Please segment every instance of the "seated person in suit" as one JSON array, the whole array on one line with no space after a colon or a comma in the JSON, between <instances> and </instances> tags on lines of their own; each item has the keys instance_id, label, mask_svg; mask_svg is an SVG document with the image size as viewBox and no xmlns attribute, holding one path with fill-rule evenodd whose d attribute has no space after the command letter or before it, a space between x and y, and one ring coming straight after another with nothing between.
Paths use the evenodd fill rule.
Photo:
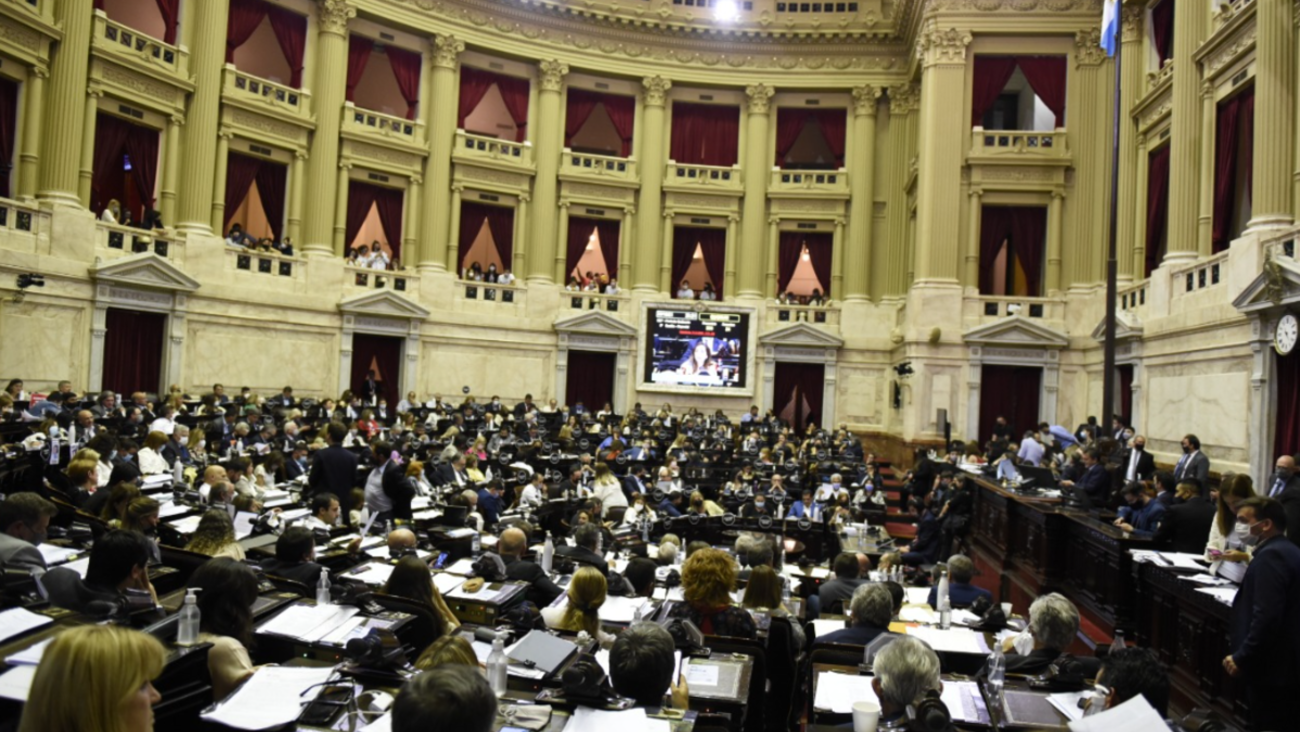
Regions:
<instances>
[{"instance_id":1,"label":"seated person in suit","mask_svg":"<svg viewBox=\"0 0 1300 732\"><path fill-rule=\"evenodd\" d=\"M887 633L889 624L894 614L894 601L890 592L883 583L867 583L860 585L854 590L848 606L851 618L849 627L837 630L815 639L815 644L841 644L866 646L883 633Z\"/></svg>"},{"instance_id":2,"label":"seated person in suit","mask_svg":"<svg viewBox=\"0 0 1300 732\"><path fill-rule=\"evenodd\" d=\"M940 691L942 687L939 658L929 645L923 641L909 636L900 636L881 649L874 657L872 687L879 701L881 710L879 721L883 728L889 725L906 726L906 708L922 700L931 691Z\"/></svg>"},{"instance_id":3,"label":"seated person in suit","mask_svg":"<svg viewBox=\"0 0 1300 732\"><path fill-rule=\"evenodd\" d=\"M601 552L601 539L602 533L600 527L594 523L587 523L576 527L573 534L575 546L561 546L556 548L556 554L572 559L578 563L595 567L603 577L608 575L608 564Z\"/></svg>"},{"instance_id":4,"label":"seated person in suit","mask_svg":"<svg viewBox=\"0 0 1300 732\"><path fill-rule=\"evenodd\" d=\"M706 635L732 636L751 639L756 637L756 626L748 612L732 604L731 592L736 588L736 564L729 554L717 549L707 549L695 552L684 564L681 573L684 602L678 603L671 608L669 616L690 620Z\"/></svg>"},{"instance_id":5,"label":"seated person in suit","mask_svg":"<svg viewBox=\"0 0 1300 732\"><path fill-rule=\"evenodd\" d=\"M1119 516L1113 524L1125 531L1140 535L1151 535L1156 531L1166 512L1165 504L1148 496L1144 483L1133 481L1124 486L1122 494L1127 505L1119 508Z\"/></svg>"},{"instance_id":6,"label":"seated person in suit","mask_svg":"<svg viewBox=\"0 0 1300 732\"><path fill-rule=\"evenodd\" d=\"M1030 606L1028 631L1033 645L1027 644L1020 638L1011 639L1011 648L1006 657L1006 672L1030 675L1042 674L1072 644L1079 630L1079 612L1072 602L1057 592L1038 597ZM1083 664L1089 677L1094 676L1099 664L1095 658L1078 658Z\"/></svg>"},{"instance_id":7,"label":"seated person in suit","mask_svg":"<svg viewBox=\"0 0 1300 732\"><path fill-rule=\"evenodd\" d=\"M276 541L275 556L262 562L262 568L266 573L301 583L312 589L316 587L321 573L325 568L320 564L315 562L315 534L309 529L298 526L288 527Z\"/></svg>"},{"instance_id":8,"label":"seated person in suit","mask_svg":"<svg viewBox=\"0 0 1300 732\"><path fill-rule=\"evenodd\" d=\"M528 543L527 536L523 530L512 527L501 533L497 549L506 565L506 575L508 579L529 582L526 598L538 607L547 607L563 592L542 569L540 565L522 558Z\"/></svg>"},{"instance_id":9,"label":"seated person in suit","mask_svg":"<svg viewBox=\"0 0 1300 732\"><path fill-rule=\"evenodd\" d=\"M937 563L941 546L941 526L937 519L937 509L933 500L933 490L922 486L923 493L920 497L923 507L917 526L916 536L910 545L899 547L902 562L909 566Z\"/></svg>"},{"instance_id":10,"label":"seated person in suit","mask_svg":"<svg viewBox=\"0 0 1300 732\"><path fill-rule=\"evenodd\" d=\"M676 518L682 515L681 509L683 498L682 492L675 488L667 492L668 493L658 506L658 510L670 517Z\"/></svg>"},{"instance_id":11,"label":"seated person in suit","mask_svg":"<svg viewBox=\"0 0 1300 732\"><path fill-rule=\"evenodd\" d=\"M494 479L478 490L478 509L483 517L485 526L494 526L498 523L501 513L504 508L501 498L502 486L500 480Z\"/></svg>"},{"instance_id":12,"label":"seated person in suit","mask_svg":"<svg viewBox=\"0 0 1300 732\"><path fill-rule=\"evenodd\" d=\"M338 498L334 494L326 492L314 495L308 505L313 513L302 521L302 525L309 530L327 533L337 525L341 512L341 506Z\"/></svg>"},{"instance_id":13,"label":"seated person in suit","mask_svg":"<svg viewBox=\"0 0 1300 732\"><path fill-rule=\"evenodd\" d=\"M115 530L102 535L93 545L84 581L69 568L57 568L46 574L44 579L52 604L75 611L104 616L106 609L119 607L128 600L128 595L135 595L130 599L142 602L147 598L157 605L156 593L148 578L147 569L151 556L149 543L142 534L133 531ZM105 603L92 608L92 603Z\"/></svg>"},{"instance_id":14,"label":"seated person in suit","mask_svg":"<svg viewBox=\"0 0 1300 732\"><path fill-rule=\"evenodd\" d=\"M813 491L809 488L805 488L802 492L801 501L794 503L791 507L788 516L794 518L807 518L811 520L820 520L820 509L813 501Z\"/></svg>"},{"instance_id":15,"label":"seated person in suit","mask_svg":"<svg viewBox=\"0 0 1300 732\"><path fill-rule=\"evenodd\" d=\"M855 554L845 552L837 555L832 564L834 577L821 585L818 591L821 612L832 614L843 614L845 606L865 580L861 579L859 561Z\"/></svg>"},{"instance_id":16,"label":"seated person in suit","mask_svg":"<svg viewBox=\"0 0 1300 732\"><path fill-rule=\"evenodd\" d=\"M422 672L405 683L392 706L392 732L424 732L434 729L462 732L491 732L496 722L498 703L491 687L482 673L477 669L461 665L447 664Z\"/></svg>"},{"instance_id":17,"label":"seated person in suit","mask_svg":"<svg viewBox=\"0 0 1300 732\"><path fill-rule=\"evenodd\" d=\"M657 564L652 560L645 557L636 557L629 562L623 573L624 577L632 585L635 597L651 597L655 586Z\"/></svg>"},{"instance_id":18,"label":"seated person in suit","mask_svg":"<svg viewBox=\"0 0 1300 732\"><path fill-rule=\"evenodd\" d=\"M968 608L982 596L992 601L992 595L988 590L971 585L970 581L976 573L973 561L964 555L958 554L950 557L947 564L949 576L949 596L952 608ZM931 588L928 599L928 604L937 610L938 590L937 585Z\"/></svg>"},{"instance_id":19,"label":"seated person in suit","mask_svg":"<svg viewBox=\"0 0 1300 732\"><path fill-rule=\"evenodd\" d=\"M610 650L609 673L611 684L617 694L634 699L638 707L657 710L661 708L666 694L671 691L672 708L684 710L688 708L688 692L684 676L680 677L677 684L672 684L675 665L674 641L668 631L654 623L638 623L619 634Z\"/></svg>"},{"instance_id":20,"label":"seated person in suit","mask_svg":"<svg viewBox=\"0 0 1300 732\"><path fill-rule=\"evenodd\" d=\"M1100 451L1095 446L1088 446L1078 453L1082 460L1082 473L1077 478L1070 480L1059 480L1059 486L1067 488L1078 486L1085 492L1094 506L1100 506L1105 504L1109 497L1109 477L1101 461Z\"/></svg>"},{"instance_id":21,"label":"seated person in suit","mask_svg":"<svg viewBox=\"0 0 1300 732\"><path fill-rule=\"evenodd\" d=\"M200 613L200 630L199 641L213 644L208 653L208 667L212 683L214 701L221 701L257 670L253 665L247 649L252 640L254 628L252 607L258 596L258 581L252 567L226 557L218 557L199 567L190 578L188 587L199 589L197 603Z\"/></svg>"},{"instance_id":22,"label":"seated person in suit","mask_svg":"<svg viewBox=\"0 0 1300 732\"><path fill-rule=\"evenodd\" d=\"M1139 695L1145 698L1154 710L1163 717L1167 714L1170 686L1168 673L1153 650L1145 648L1128 647L1111 652L1102 662L1096 682L1109 690L1105 700L1105 708L1110 709Z\"/></svg>"},{"instance_id":23,"label":"seated person in suit","mask_svg":"<svg viewBox=\"0 0 1300 732\"><path fill-rule=\"evenodd\" d=\"M56 505L33 492L19 492L8 495L8 499L0 502L0 565L8 568L28 570L46 570L46 563L37 546L46 540L50 519L59 512Z\"/></svg>"},{"instance_id":24,"label":"seated person in suit","mask_svg":"<svg viewBox=\"0 0 1300 732\"><path fill-rule=\"evenodd\" d=\"M583 566L576 571L567 589L567 601L564 605L543 607L540 613L547 627L576 633L584 630L594 639L599 640L602 646L607 647L613 643L614 637L602 630L598 611L607 598L607 583L605 575L592 566Z\"/></svg>"},{"instance_id":25,"label":"seated person in suit","mask_svg":"<svg viewBox=\"0 0 1300 732\"><path fill-rule=\"evenodd\" d=\"M1213 501L1200 495L1200 485L1191 480L1180 482L1176 488L1172 505L1166 510L1154 537L1154 541L1160 547L1183 553L1201 554L1205 547L1205 540L1215 519L1217 510Z\"/></svg>"}]
</instances>

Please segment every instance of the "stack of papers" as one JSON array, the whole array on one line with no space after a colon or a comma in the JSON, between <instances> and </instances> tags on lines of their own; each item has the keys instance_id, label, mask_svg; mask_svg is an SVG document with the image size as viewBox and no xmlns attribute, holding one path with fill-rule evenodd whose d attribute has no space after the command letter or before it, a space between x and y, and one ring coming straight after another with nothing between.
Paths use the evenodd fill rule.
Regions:
<instances>
[{"instance_id":1,"label":"stack of papers","mask_svg":"<svg viewBox=\"0 0 1300 732\"><path fill-rule=\"evenodd\" d=\"M14 608L0 613L0 642L4 641L40 627L53 623L52 619L46 616L31 612L23 608Z\"/></svg>"},{"instance_id":2,"label":"stack of papers","mask_svg":"<svg viewBox=\"0 0 1300 732\"><path fill-rule=\"evenodd\" d=\"M35 644L24 650L10 656L5 659L5 663L16 666L21 665L35 666L39 664L45 650L53 640L53 638L48 638L39 643Z\"/></svg>"},{"instance_id":3,"label":"stack of papers","mask_svg":"<svg viewBox=\"0 0 1300 732\"><path fill-rule=\"evenodd\" d=\"M947 630L926 626L908 626L907 634L925 641L937 652L946 652L980 654L986 654L990 652L982 634L971 630L954 628Z\"/></svg>"},{"instance_id":4,"label":"stack of papers","mask_svg":"<svg viewBox=\"0 0 1300 732\"><path fill-rule=\"evenodd\" d=\"M348 579L358 581L371 586L377 586L386 583L395 569L394 565L382 562L371 562L345 572L342 576Z\"/></svg>"},{"instance_id":5,"label":"stack of papers","mask_svg":"<svg viewBox=\"0 0 1300 732\"><path fill-rule=\"evenodd\" d=\"M1231 607L1233 604L1239 588L1234 585L1219 587L1205 587L1196 589L1199 592L1209 594L1222 603Z\"/></svg>"},{"instance_id":6,"label":"stack of papers","mask_svg":"<svg viewBox=\"0 0 1300 732\"><path fill-rule=\"evenodd\" d=\"M648 598L609 596L599 610L599 615L602 622L623 624L630 623L634 620L637 608L643 608L643 617L647 616L653 611L653 603ZM567 595L561 595L553 605L562 608L568 607Z\"/></svg>"},{"instance_id":7,"label":"stack of papers","mask_svg":"<svg viewBox=\"0 0 1300 732\"><path fill-rule=\"evenodd\" d=\"M1062 692L1050 694L1048 698L1049 703L1066 717L1067 721L1083 719L1084 710L1079 705L1080 700L1091 695L1092 690L1073 692Z\"/></svg>"},{"instance_id":8,"label":"stack of papers","mask_svg":"<svg viewBox=\"0 0 1300 732\"><path fill-rule=\"evenodd\" d=\"M202 516L200 515L192 515L168 523L174 530L183 535L192 534L197 528Z\"/></svg>"},{"instance_id":9,"label":"stack of papers","mask_svg":"<svg viewBox=\"0 0 1300 732\"><path fill-rule=\"evenodd\" d=\"M943 687L941 693L941 699L947 708L954 722L962 722L978 724L988 724L989 716L977 682L971 681L948 680L943 682Z\"/></svg>"},{"instance_id":10,"label":"stack of papers","mask_svg":"<svg viewBox=\"0 0 1300 732\"><path fill-rule=\"evenodd\" d=\"M507 585L500 583L486 583L476 592L470 592L462 586L443 594L447 597L476 600L482 602L491 602L495 600L506 591Z\"/></svg>"},{"instance_id":11,"label":"stack of papers","mask_svg":"<svg viewBox=\"0 0 1300 732\"><path fill-rule=\"evenodd\" d=\"M847 621L843 620L827 619L819 619L812 620L814 632L817 638L821 638L832 632L843 629L847 626Z\"/></svg>"},{"instance_id":12,"label":"stack of papers","mask_svg":"<svg viewBox=\"0 0 1300 732\"><path fill-rule=\"evenodd\" d=\"M297 719L303 708L301 702L315 697L312 693L302 697L303 692L311 687L325 683L335 672L334 668L310 668L270 666L260 668L233 694L215 707L201 714L202 719L242 730L260 730L287 724Z\"/></svg>"},{"instance_id":13,"label":"stack of papers","mask_svg":"<svg viewBox=\"0 0 1300 732\"><path fill-rule=\"evenodd\" d=\"M461 558L445 569L446 572L464 576L469 576L473 574L473 559L469 558Z\"/></svg>"},{"instance_id":14,"label":"stack of papers","mask_svg":"<svg viewBox=\"0 0 1300 732\"><path fill-rule=\"evenodd\" d=\"M193 509L188 505L171 501L167 501L160 505L159 514L160 519L165 519L186 513Z\"/></svg>"},{"instance_id":15,"label":"stack of papers","mask_svg":"<svg viewBox=\"0 0 1300 732\"><path fill-rule=\"evenodd\" d=\"M818 675L814 704L815 710L839 714L852 714L852 704L861 701L879 701L871 685L872 677L830 672L823 672Z\"/></svg>"},{"instance_id":16,"label":"stack of papers","mask_svg":"<svg viewBox=\"0 0 1300 732\"><path fill-rule=\"evenodd\" d=\"M1143 696L1138 695L1119 705L1093 716L1069 722L1068 726L1071 732L1146 732L1167 729L1167 725L1161 717L1151 706Z\"/></svg>"},{"instance_id":17,"label":"stack of papers","mask_svg":"<svg viewBox=\"0 0 1300 732\"><path fill-rule=\"evenodd\" d=\"M463 577L443 572L434 572L432 575L432 580L435 587L444 595L446 595L461 586L466 581Z\"/></svg>"},{"instance_id":18,"label":"stack of papers","mask_svg":"<svg viewBox=\"0 0 1300 732\"><path fill-rule=\"evenodd\" d=\"M0 675L0 698L22 702L26 702L35 676L36 666L32 665L20 665Z\"/></svg>"},{"instance_id":19,"label":"stack of papers","mask_svg":"<svg viewBox=\"0 0 1300 732\"><path fill-rule=\"evenodd\" d=\"M49 544L41 544L36 547L46 562L47 567L51 567L66 562L84 550L62 547Z\"/></svg>"},{"instance_id":20,"label":"stack of papers","mask_svg":"<svg viewBox=\"0 0 1300 732\"><path fill-rule=\"evenodd\" d=\"M644 709L638 708L621 711L609 711L597 710L585 707L578 707L564 728L564 732L606 732L617 729L621 732L669 732L671 725L667 719L653 719L646 716Z\"/></svg>"},{"instance_id":21,"label":"stack of papers","mask_svg":"<svg viewBox=\"0 0 1300 732\"><path fill-rule=\"evenodd\" d=\"M258 628L259 633L274 634L293 638L310 643L322 641L326 636L337 631L351 618L359 612L358 608L349 606L296 604L291 606Z\"/></svg>"},{"instance_id":22,"label":"stack of papers","mask_svg":"<svg viewBox=\"0 0 1300 732\"><path fill-rule=\"evenodd\" d=\"M930 588L926 587L904 587L905 595L905 604L924 605L928 606L928 600Z\"/></svg>"}]
</instances>

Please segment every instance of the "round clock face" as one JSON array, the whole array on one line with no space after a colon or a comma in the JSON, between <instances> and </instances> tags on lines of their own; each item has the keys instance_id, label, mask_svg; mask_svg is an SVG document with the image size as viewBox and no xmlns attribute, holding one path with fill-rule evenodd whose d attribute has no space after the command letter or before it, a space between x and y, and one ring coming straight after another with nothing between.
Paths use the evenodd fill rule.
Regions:
<instances>
[{"instance_id":1,"label":"round clock face","mask_svg":"<svg viewBox=\"0 0 1300 732\"><path fill-rule=\"evenodd\" d=\"M1280 319L1275 330L1275 350L1282 355L1287 355L1294 349L1300 336L1300 323L1294 315L1288 313Z\"/></svg>"}]
</instances>

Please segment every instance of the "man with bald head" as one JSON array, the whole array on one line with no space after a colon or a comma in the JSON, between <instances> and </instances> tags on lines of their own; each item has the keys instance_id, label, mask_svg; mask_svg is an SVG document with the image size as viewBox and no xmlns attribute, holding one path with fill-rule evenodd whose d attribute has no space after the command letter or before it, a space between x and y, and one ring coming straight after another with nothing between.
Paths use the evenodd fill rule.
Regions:
<instances>
[{"instance_id":1,"label":"man with bald head","mask_svg":"<svg viewBox=\"0 0 1300 732\"><path fill-rule=\"evenodd\" d=\"M98 433L94 412L84 409L77 412L75 418L75 423L68 428L68 443L78 447L82 446Z\"/></svg>"},{"instance_id":2,"label":"man with bald head","mask_svg":"<svg viewBox=\"0 0 1300 732\"><path fill-rule=\"evenodd\" d=\"M508 579L529 582L526 598L538 607L546 607L563 592L543 570L538 564L522 558L528 544L528 538L524 531L512 527L502 532L498 546L498 552L506 564L506 574Z\"/></svg>"},{"instance_id":3,"label":"man with bald head","mask_svg":"<svg viewBox=\"0 0 1300 732\"><path fill-rule=\"evenodd\" d=\"M203 481L198 488L199 493L205 501L212 502L211 493L212 487L218 483L223 482L227 482L227 473L225 468L218 464L212 464L205 468L203 475Z\"/></svg>"},{"instance_id":4,"label":"man with bald head","mask_svg":"<svg viewBox=\"0 0 1300 732\"><path fill-rule=\"evenodd\" d=\"M399 557L408 552L416 550L418 541L414 532L408 529L402 528L391 531L387 537L387 545L389 550L390 556Z\"/></svg>"}]
</instances>

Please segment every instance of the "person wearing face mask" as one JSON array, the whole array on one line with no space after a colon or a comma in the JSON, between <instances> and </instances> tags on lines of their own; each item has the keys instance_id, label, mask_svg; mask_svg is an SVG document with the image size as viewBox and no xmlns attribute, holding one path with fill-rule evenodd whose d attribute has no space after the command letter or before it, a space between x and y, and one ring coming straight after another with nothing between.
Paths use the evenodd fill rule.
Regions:
<instances>
[{"instance_id":1,"label":"person wearing face mask","mask_svg":"<svg viewBox=\"0 0 1300 732\"><path fill-rule=\"evenodd\" d=\"M753 518L765 515L773 515L772 507L768 502L766 497L762 495L758 495L750 502L744 505L741 510L741 516L744 518Z\"/></svg>"},{"instance_id":2,"label":"person wearing face mask","mask_svg":"<svg viewBox=\"0 0 1300 732\"><path fill-rule=\"evenodd\" d=\"M1173 505L1167 509L1154 538L1157 545L1181 553L1199 554L1203 550L1205 539L1215 519L1216 507L1210 500L1199 495L1199 486L1190 481L1178 484L1175 490Z\"/></svg>"},{"instance_id":3,"label":"person wearing face mask","mask_svg":"<svg viewBox=\"0 0 1300 732\"><path fill-rule=\"evenodd\" d=\"M1294 713L1294 691L1300 684L1300 633L1295 632L1295 624L1300 615L1300 548L1285 538L1288 517L1281 503L1271 498L1255 497L1243 501L1236 511L1236 530L1246 544L1254 546L1254 554L1232 606L1230 625L1230 654L1221 662L1227 674L1243 681L1253 728L1260 730L1298 730L1300 721Z\"/></svg>"},{"instance_id":4,"label":"person wearing face mask","mask_svg":"<svg viewBox=\"0 0 1300 732\"><path fill-rule=\"evenodd\" d=\"M1283 455L1277 458L1274 471L1263 494L1278 501L1282 504L1288 519L1287 537L1300 545L1300 475L1297 474L1295 457L1289 455Z\"/></svg>"},{"instance_id":5,"label":"person wearing face mask","mask_svg":"<svg viewBox=\"0 0 1300 732\"><path fill-rule=\"evenodd\" d=\"M1151 535L1158 527L1166 511L1165 504L1148 496L1144 484L1137 482L1131 482L1125 485L1122 494L1127 505L1119 509L1119 516L1113 524L1125 531L1141 535Z\"/></svg>"},{"instance_id":6,"label":"person wearing face mask","mask_svg":"<svg viewBox=\"0 0 1300 732\"><path fill-rule=\"evenodd\" d=\"M1181 446L1184 454L1179 460L1174 469L1175 480L1179 482L1189 478L1197 479L1202 487L1202 495L1208 495L1208 482L1210 467L1210 460L1200 450L1201 445L1198 437L1193 434L1187 434L1182 440Z\"/></svg>"},{"instance_id":7,"label":"person wearing face mask","mask_svg":"<svg viewBox=\"0 0 1300 732\"><path fill-rule=\"evenodd\" d=\"M46 570L46 563L37 546L46 540L50 519L59 512L55 504L32 492L13 493L5 500L0 502L0 566L29 570Z\"/></svg>"},{"instance_id":8,"label":"person wearing face mask","mask_svg":"<svg viewBox=\"0 0 1300 732\"><path fill-rule=\"evenodd\" d=\"M1131 445L1122 459L1122 464L1125 472L1124 477L1126 482L1149 480L1155 472L1155 461L1153 456L1145 450L1146 444L1146 436L1138 435L1132 438Z\"/></svg>"}]
</instances>

